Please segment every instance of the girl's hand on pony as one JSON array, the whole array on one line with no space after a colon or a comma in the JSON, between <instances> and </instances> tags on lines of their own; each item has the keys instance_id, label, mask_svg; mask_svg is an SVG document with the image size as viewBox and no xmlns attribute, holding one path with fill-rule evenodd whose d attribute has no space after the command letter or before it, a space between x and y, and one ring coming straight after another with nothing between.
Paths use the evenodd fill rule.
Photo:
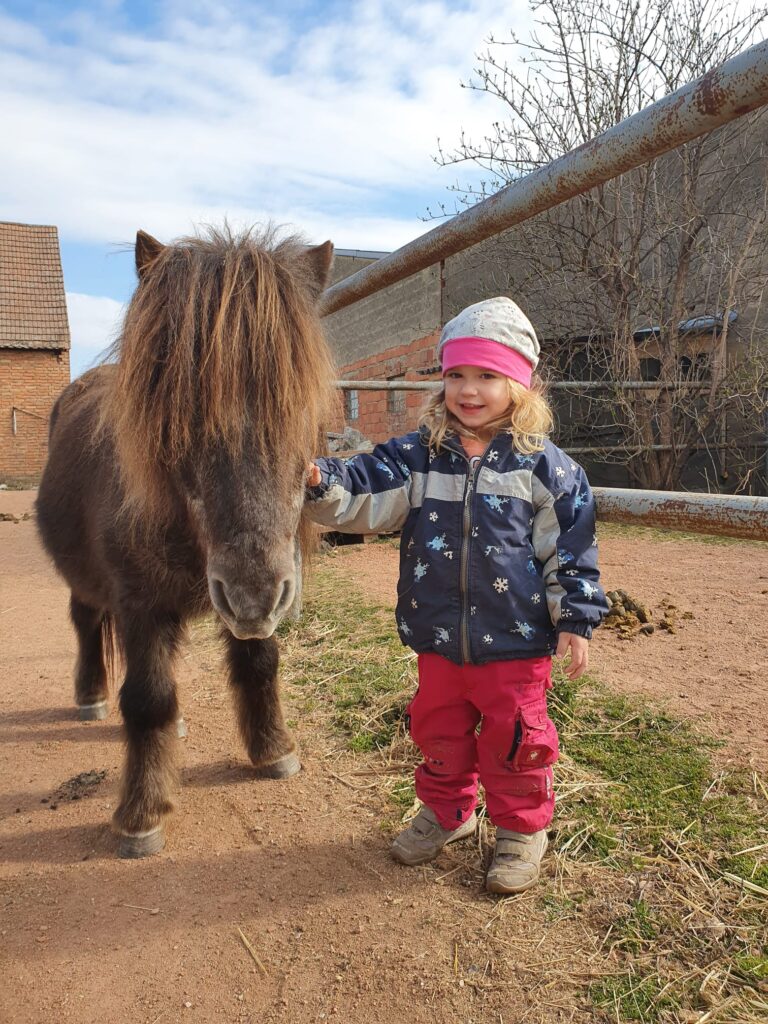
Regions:
<instances>
[{"instance_id":1,"label":"girl's hand on pony","mask_svg":"<svg viewBox=\"0 0 768 1024\"><path fill-rule=\"evenodd\" d=\"M563 631L559 634L557 647L555 656L560 659L565 658L570 650L570 661L563 669L569 679L574 680L580 677L588 667L588 655L589 641L583 637Z\"/></svg>"},{"instance_id":2,"label":"girl's hand on pony","mask_svg":"<svg viewBox=\"0 0 768 1024\"><path fill-rule=\"evenodd\" d=\"M309 463L307 467L307 474L306 483L308 487L314 487L319 486L322 480L321 472L318 466L313 463Z\"/></svg>"}]
</instances>

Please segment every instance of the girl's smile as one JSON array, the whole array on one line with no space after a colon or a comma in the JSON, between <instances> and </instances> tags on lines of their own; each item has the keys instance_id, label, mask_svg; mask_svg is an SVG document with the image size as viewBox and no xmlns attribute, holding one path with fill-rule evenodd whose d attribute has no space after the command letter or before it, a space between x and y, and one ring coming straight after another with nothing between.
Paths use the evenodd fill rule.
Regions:
<instances>
[{"instance_id":1,"label":"girl's smile","mask_svg":"<svg viewBox=\"0 0 768 1024\"><path fill-rule=\"evenodd\" d=\"M481 435L484 427L503 416L511 404L507 378L498 372L471 365L462 365L453 368L445 373L444 378L446 408L461 424Z\"/></svg>"}]
</instances>

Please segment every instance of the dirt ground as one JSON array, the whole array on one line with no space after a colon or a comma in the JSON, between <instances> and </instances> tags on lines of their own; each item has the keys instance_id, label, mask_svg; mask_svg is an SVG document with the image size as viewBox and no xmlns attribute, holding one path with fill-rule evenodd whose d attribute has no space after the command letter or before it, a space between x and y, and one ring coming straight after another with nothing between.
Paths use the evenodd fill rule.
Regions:
<instances>
[{"instance_id":1,"label":"dirt ground","mask_svg":"<svg viewBox=\"0 0 768 1024\"><path fill-rule=\"evenodd\" d=\"M383 799L324 738L297 724L305 771L287 782L254 781L242 754L216 655L207 647L190 648L178 666L181 700L190 733L182 748L182 789L164 853L144 862L119 861L109 819L116 800L121 752L119 717L113 708L106 722L79 723L70 698L75 642L67 621L67 593L39 548L32 520L0 523L0 1023L229 1022L389 1021L514 1024L514 1022L594 1021L585 992L594 973L582 921L561 921L553 937L535 895L497 904L455 868L450 851L427 870L401 868L390 861L380 827ZM669 701L674 711L698 718L727 741L724 756L768 765L766 666L768 607L768 547L632 539L606 539L601 558L606 581L655 606L666 598L694 614L675 635L659 633L627 642L601 631L593 644L593 671L610 686ZM369 592L392 599L397 553L387 545L371 544L332 555ZM571 955L584 965L559 986L530 991L530 972L547 960L555 964ZM31 509L31 493L0 492L0 511L20 516ZM508 951L509 962L495 972L486 941L492 932ZM567 884L589 890L589 875L576 864Z\"/></svg>"}]
</instances>

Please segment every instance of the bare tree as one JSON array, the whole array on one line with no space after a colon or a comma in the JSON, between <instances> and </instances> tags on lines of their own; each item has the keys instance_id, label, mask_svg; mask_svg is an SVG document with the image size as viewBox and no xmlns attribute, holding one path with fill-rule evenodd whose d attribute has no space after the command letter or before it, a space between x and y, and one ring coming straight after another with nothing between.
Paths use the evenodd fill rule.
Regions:
<instances>
[{"instance_id":1,"label":"bare tree","mask_svg":"<svg viewBox=\"0 0 768 1024\"><path fill-rule=\"evenodd\" d=\"M709 446L719 473L725 475L724 463L713 454L728 449L727 427L753 432L763 419L768 372L762 297L768 237L768 117L760 113L736 121L506 232L484 249L499 283L521 296L553 342L560 338L562 373L605 381L607 390L574 396L568 443L595 443L596 436L621 447L612 457L626 464L632 481L644 487L676 488L693 454ZM504 114L478 143L463 135L454 151L439 148L438 163L479 167L488 174L478 185L454 186L457 205L471 205L528 172L585 143L618 122L715 67L750 44L767 15L763 9L740 14L714 0L544 0L531 4L538 23L529 43L491 39L466 87L492 95L503 105ZM654 391L620 389L618 381L657 380ZM736 486L748 487L756 456L741 469ZM506 59L511 46L521 57L516 63Z\"/></svg>"}]
</instances>

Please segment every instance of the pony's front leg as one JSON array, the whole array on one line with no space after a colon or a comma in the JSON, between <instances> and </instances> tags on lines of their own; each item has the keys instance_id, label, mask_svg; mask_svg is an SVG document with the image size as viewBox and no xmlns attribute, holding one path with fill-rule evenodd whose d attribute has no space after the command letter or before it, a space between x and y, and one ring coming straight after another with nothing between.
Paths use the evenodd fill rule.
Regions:
<instances>
[{"instance_id":1,"label":"pony's front leg","mask_svg":"<svg viewBox=\"0 0 768 1024\"><path fill-rule=\"evenodd\" d=\"M227 632L226 637L230 684L234 695L240 731L251 761L257 767L260 777L286 778L298 772L301 766L294 739L284 723L278 687L278 645L275 638L242 640L237 639Z\"/></svg>"},{"instance_id":2,"label":"pony's front leg","mask_svg":"<svg viewBox=\"0 0 768 1024\"><path fill-rule=\"evenodd\" d=\"M181 636L181 625L177 617L165 616L161 618L133 618L124 629L125 642L126 676L120 692L120 705L125 725L127 744L120 803L114 815L114 821L121 834L119 853L120 857L142 857L158 852L164 845L163 819L172 809L171 793L176 781L175 753L178 711L175 682L172 673L172 660Z\"/></svg>"}]
</instances>

